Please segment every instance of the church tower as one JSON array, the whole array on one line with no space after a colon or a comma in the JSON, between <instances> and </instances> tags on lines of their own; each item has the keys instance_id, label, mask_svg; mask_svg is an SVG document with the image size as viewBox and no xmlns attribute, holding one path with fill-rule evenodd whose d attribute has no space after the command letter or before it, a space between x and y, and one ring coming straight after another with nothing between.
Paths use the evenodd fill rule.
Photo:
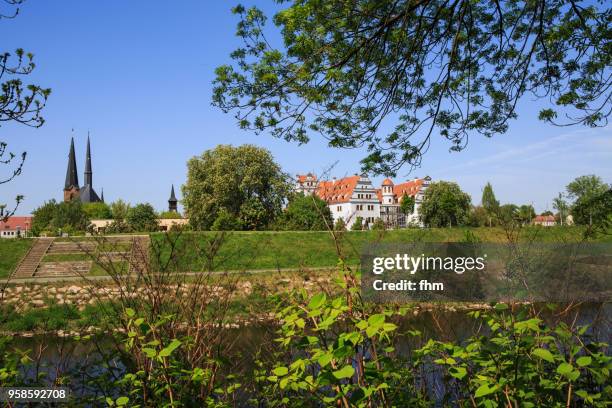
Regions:
<instances>
[{"instance_id":1,"label":"church tower","mask_svg":"<svg viewBox=\"0 0 612 408\"><path fill-rule=\"evenodd\" d=\"M74 144L74 140L75 139L71 138L71 143L69 153L68 163L65 181L64 192L64 202L68 202L79 198L80 194L79 184L78 177L75 154Z\"/></svg>"},{"instance_id":2,"label":"church tower","mask_svg":"<svg viewBox=\"0 0 612 408\"><path fill-rule=\"evenodd\" d=\"M174 186L172 185L170 197L168 201L169 207L168 207L170 212L178 212L177 209L177 204L178 200L177 200L175 195Z\"/></svg>"},{"instance_id":3,"label":"church tower","mask_svg":"<svg viewBox=\"0 0 612 408\"><path fill-rule=\"evenodd\" d=\"M93 175L92 171L91 156L90 139L88 134L86 153L86 160L84 176L85 176L85 183L81 190L80 194L80 198L83 203L87 203L100 202L101 200L93 188L93 184L92 179Z\"/></svg>"}]
</instances>

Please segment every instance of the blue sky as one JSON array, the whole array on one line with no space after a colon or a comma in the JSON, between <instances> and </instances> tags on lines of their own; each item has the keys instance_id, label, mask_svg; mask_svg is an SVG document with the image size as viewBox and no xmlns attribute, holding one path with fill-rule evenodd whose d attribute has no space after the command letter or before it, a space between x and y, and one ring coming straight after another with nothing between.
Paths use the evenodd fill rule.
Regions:
<instances>
[{"instance_id":1,"label":"blue sky","mask_svg":"<svg viewBox=\"0 0 612 408\"><path fill-rule=\"evenodd\" d=\"M323 140L314 138L308 145L301 146L239 130L232 117L211 106L211 93L214 67L229 62L229 54L240 42L234 35L236 19L229 11L235 2L186 0L179 2L143 1L57 1L27 0L17 19L0 21L0 35L3 51L21 47L36 54L37 70L26 80L54 89L44 113L46 124L38 130L11 124L0 126L0 140L6 140L14 152L28 151L28 158L22 175L9 184L0 185L0 202L11 202L16 193L27 196L18 213L26 214L49 198L61 199L70 137L74 133L80 177L82 182L87 131L91 132L94 179L94 186L99 193L103 187L106 201L122 198L130 202L150 202L159 210L166 209L171 183L178 187L185 182L187 159L221 143L232 144L252 143L269 149L285 171L291 174L310 171L319 172L338 160L334 175L341 176L357 172L364 151L330 149ZM489 139L473 136L466 151L450 154L448 142L435 138L421 168L401 171L397 180L429 175L434 179L454 180L479 203L483 185L490 180L500 202L532 203L539 212L551 207L551 201L576 175L597 174L612 183L612 129L558 128L537 121L538 104L527 97L519 107L519 119L513 122L508 133ZM260 2L264 8L272 2Z\"/></svg>"}]
</instances>

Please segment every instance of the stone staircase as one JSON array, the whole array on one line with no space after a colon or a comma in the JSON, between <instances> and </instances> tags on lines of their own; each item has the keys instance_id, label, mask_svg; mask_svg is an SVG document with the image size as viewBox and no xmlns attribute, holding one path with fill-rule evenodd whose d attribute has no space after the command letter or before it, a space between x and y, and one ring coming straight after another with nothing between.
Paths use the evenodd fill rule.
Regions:
<instances>
[{"instance_id":1,"label":"stone staircase","mask_svg":"<svg viewBox=\"0 0 612 408\"><path fill-rule=\"evenodd\" d=\"M137 236L133 237L130 256L129 259L129 273L133 273L146 272L149 261L150 238L147 234L147 236Z\"/></svg>"},{"instance_id":2,"label":"stone staircase","mask_svg":"<svg viewBox=\"0 0 612 408\"><path fill-rule=\"evenodd\" d=\"M15 269L12 275L13 278L25 278L34 276L40 263L55 239L51 238L37 238L30 249Z\"/></svg>"},{"instance_id":3,"label":"stone staircase","mask_svg":"<svg viewBox=\"0 0 612 408\"><path fill-rule=\"evenodd\" d=\"M35 274L36 277L84 276L88 274L92 265L92 261L67 261L65 262L45 262L40 264Z\"/></svg>"}]
</instances>

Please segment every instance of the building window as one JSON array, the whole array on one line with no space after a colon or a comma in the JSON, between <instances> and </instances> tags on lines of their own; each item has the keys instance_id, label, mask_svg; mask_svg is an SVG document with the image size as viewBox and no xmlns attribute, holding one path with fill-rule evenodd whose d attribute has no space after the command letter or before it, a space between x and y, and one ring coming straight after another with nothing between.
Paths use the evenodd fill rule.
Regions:
<instances>
[{"instance_id":1,"label":"building window","mask_svg":"<svg viewBox=\"0 0 612 408\"><path fill-rule=\"evenodd\" d=\"M340 212L342 211L342 207L341 206L337 206L337 211Z\"/></svg>"}]
</instances>

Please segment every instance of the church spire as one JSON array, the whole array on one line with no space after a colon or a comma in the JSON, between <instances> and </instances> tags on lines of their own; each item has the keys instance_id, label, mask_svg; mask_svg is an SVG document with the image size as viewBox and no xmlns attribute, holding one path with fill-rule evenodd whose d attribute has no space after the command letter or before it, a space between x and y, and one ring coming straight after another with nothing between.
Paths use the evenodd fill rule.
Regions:
<instances>
[{"instance_id":1,"label":"church spire","mask_svg":"<svg viewBox=\"0 0 612 408\"><path fill-rule=\"evenodd\" d=\"M172 184L170 197L168 201L169 205L169 211L172 212L177 212L177 204L178 200L176 198L173 184Z\"/></svg>"},{"instance_id":2,"label":"church spire","mask_svg":"<svg viewBox=\"0 0 612 408\"><path fill-rule=\"evenodd\" d=\"M85 185L88 186L86 185L92 186L92 174L91 157L90 140L89 133L88 131L87 147L86 152L86 156L85 173L84 171L85 177Z\"/></svg>"},{"instance_id":3,"label":"church spire","mask_svg":"<svg viewBox=\"0 0 612 408\"><path fill-rule=\"evenodd\" d=\"M71 138L71 143L69 153L68 164L67 169L64 189L67 190L74 188L78 189L79 187L77 168L76 163L74 143L74 138Z\"/></svg>"},{"instance_id":4,"label":"church spire","mask_svg":"<svg viewBox=\"0 0 612 408\"><path fill-rule=\"evenodd\" d=\"M103 201L103 203L105 202L104 199L104 192L102 187L100 199L102 203Z\"/></svg>"}]
</instances>

